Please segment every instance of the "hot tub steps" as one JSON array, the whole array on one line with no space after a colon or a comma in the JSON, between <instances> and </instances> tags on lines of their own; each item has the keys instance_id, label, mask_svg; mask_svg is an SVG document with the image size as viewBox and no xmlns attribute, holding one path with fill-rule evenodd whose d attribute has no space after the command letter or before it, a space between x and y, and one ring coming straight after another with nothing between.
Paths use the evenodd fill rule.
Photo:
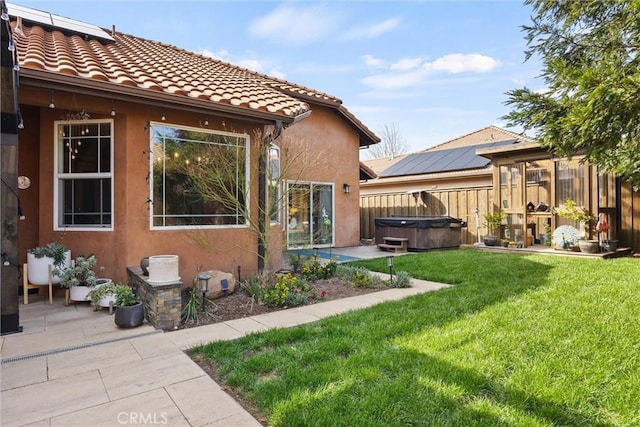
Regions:
<instances>
[{"instance_id":1,"label":"hot tub steps","mask_svg":"<svg viewBox=\"0 0 640 427\"><path fill-rule=\"evenodd\" d=\"M378 247L383 250L392 251L396 253L407 252L408 248L408 238L390 237L383 237L384 243L378 244Z\"/></svg>"}]
</instances>

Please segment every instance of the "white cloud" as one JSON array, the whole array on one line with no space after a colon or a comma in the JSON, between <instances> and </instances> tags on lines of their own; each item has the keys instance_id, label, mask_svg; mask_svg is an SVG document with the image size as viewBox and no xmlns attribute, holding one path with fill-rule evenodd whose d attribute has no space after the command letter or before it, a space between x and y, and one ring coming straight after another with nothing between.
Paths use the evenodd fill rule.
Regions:
<instances>
[{"instance_id":1,"label":"white cloud","mask_svg":"<svg viewBox=\"0 0 640 427\"><path fill-rule=\"evenodd\" d=\"M254 36L293 46L307 45L321 40L332 34L339 20L336 16L332 15L327 8L322 5L298 5L286 4L278 7L269 14L254 20L249 27L249 33Z\"/></svg>"},{"instance_id":2,"label":"white cloud","mask_svg":"<svg viewBox=\"0 0 640 427\"><path fill-rule=\"evenodd\" d=\"M366 54L361 56L361 58L364 62L367 67L372 68L382 68L386 66L385 62L381 59L375 57L369 54Z\"/></svg>"},{"instance_id":3,"label":"white cloud","mask_svg":"<svg viewBox=\"0 0 640 427\"><path fill-rule=\"evenodd\" d=\"M392 18L373 24L354 27L345 34L345 38L350 39L369 39L377 37L397 27L400 23L400 19L396 18Z\"/></svg>"},{"instance_id":4,"label":"white cloud","mask_svg":"<svg viewBox=\"0 0 640 427\"><path fill-rule=\"evenodd\" d=\"M210 57L216 59L229 62L230 53L227 50L223 49L219 50L218 52L214 52L207 49L203 49L200 53L204 56Z\"/></svg>"},{"instance_id":5,"label":"white cloud","mask_svg":"<svg viewBox=\"0 0 640 427\"><path fill-rule=\"evenodd\" d=\"M422 63L422 59L419 57L414 58L403 58L391 65L390 69L393 70L406 71L420 67Z\"/></svg>"},{"instance_id":6,"label":"white cloud","mask_svg":"<svg viewBox=\"0 0 640 427\"><path fill-rule=\"evenodd\" d=\"M263 72L264 68L263 64L257 59L245 58L247 59L240 59L236 61L235 65L237 65L244 68L258 72Z\"/></svg>"},{"instance_id":7,"label":"white cloud","mask_svg":"<svg viewBox=\"0 0 640 427\"><path fill-rule=\"evenodd\" d=\"M286 74L276 69L272 69L268 74L269 76L283 80L286 80Z\"/></svg>"},{"instance_id":8,"label":"white cloud","mask_svg":"<svg viewBox=\"0 0 640 427\"><path fill-rule=\"evenodd\" d=\"M418 85L424 80L427 74L425 70L414 70L414 71L398 73L388 73L375 75L366 77L361 80L365 85L371 86L380 89L398 89Z\"/></svg>"},{"instance_id":9,"label":"white cloud","mask_svg":"<svg viewBox=\"0 0 640 427\"><path fill-rule=\"evenodd\" d=\"M489 56L478 54L462 54L457 53L453 54L449 54L437 59L433 62L423 64L423 68L428 71L438 71L447 72L455 74L465 72L485 72L490 71L500 66L500 62Z\"/></svg>"}]
</instances>

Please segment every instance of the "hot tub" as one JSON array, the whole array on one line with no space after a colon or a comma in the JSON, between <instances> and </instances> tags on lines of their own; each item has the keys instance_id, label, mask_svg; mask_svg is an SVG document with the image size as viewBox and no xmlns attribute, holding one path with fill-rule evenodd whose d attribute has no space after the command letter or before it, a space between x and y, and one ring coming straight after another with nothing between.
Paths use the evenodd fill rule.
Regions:
<instances>
[{"instance_id":1,"label":"hot tub","mask_svg":"<svg viewBox=\"0 0 640 427\"><path fill-rule=\"evenodd\" d=\"M413 251L422 251L431 249L460 247L462 238L461 233L461 228L466 227L466 223L460 219L447 216L424 216L420 217L397 217L375 218L375 238L376 244L384 243L384 237L408 238L408 250Z\"/></svg>"}]
</instances>

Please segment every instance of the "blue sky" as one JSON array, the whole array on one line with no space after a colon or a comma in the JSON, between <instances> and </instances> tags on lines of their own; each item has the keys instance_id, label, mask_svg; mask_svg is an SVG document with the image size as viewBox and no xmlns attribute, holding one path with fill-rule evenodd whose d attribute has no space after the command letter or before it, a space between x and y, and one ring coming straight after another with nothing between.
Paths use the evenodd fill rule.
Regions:
<instances>
[{"instance_id":1,"label":"blue sky","mask_svg":"<svg viewBox=\"0 0 640 427\"><path fill-rule=\"evenodd\" d=\"M524 85L534 90L543 90L538 60L524 62L526 43L520 26L530 23L531 9L520 1L343 1L321 2L299 1L117 1L40 1L18 0L10 3L42 10L108 28L114 25L118 31L166 43L207 55L337 96L362 122L379 135L384 124L396 124L411 153L490 125L506 126L499 118L507 112L505 91Z\"/></svg>"}]
</instances>

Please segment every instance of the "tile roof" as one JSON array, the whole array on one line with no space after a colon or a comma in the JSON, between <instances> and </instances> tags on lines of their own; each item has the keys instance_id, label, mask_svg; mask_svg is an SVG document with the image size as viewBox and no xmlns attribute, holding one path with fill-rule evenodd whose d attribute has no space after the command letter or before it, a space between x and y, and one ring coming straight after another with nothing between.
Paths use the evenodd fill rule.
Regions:
<instances>
[{"instance_id":1,"label":"tile roof","mask_svg":"<svg viewBox=\"0 0 640 427\"><path fill-rule=\"evenodd\" d=\"M92 39L87 40L76 34L68 36L57 30L48 30L39 25L32 26L22 25L23 36L14 32L21 70L37 70L130 87L219 103L247 109L288 116L296 116L309 110L308 104L288 95L267 82L267 78L251 71L165 44L114 32L115 43L105 43ZM324 98L330 97L302 88L296 88L299 93Z\"/></svg>"},{"instance_id":2,"label":"tile roof","mask_svg":"<svg viewBox=\"0 0 640 427\"><path fill-rule=\"evenodd\" d=\"M194 100L203 103L204 108L232 110L238 114L266 116L270 118L280 118L286 122L311 110L308 102L321 104L336 109L345 121L351 124L360 134L360 145L376 144L380 139L343 106L340 99L322 92L262 74L167 44L113 31L109 32L114 42L21 19L18 31L18 20L11 19L18 54L21 76L36 77L45 80L55 75L81 80L73 84L97 86L106 91L132 90L141 96L166 100L166 94L176 103L187 102Z\"/></svg>"}]
</instances>

